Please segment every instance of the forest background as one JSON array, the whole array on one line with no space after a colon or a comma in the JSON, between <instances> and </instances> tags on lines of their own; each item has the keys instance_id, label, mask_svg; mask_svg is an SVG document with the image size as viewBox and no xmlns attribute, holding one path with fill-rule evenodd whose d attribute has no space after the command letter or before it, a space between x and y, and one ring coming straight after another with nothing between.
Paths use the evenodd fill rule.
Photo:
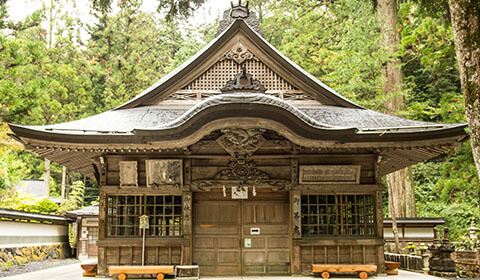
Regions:
<instances>
[{"instance_id":1,"label":"forest background","mask_svg":"<svg viewBox=\"0 0 480 280\"><path fill-rule=\"evenodd\" d=\"M8 123L43 125L75 120L112 109L133 97L181 64L214 38L220 18L212 19L211 23L194 26L188 24L192 17L187 13L174 13L165 19L162 9L149 13L141 10L142 0L119 0L114 3L118 8L115 12L102 2L110 1L92 0L90 12L94 20L88 23L65 7L76 3L72 0L53 0L47 5L20 21L13 21L8 12L5 0L0 1L0 207L43 212L62 212L95 202L96 183L73 172L68 172L71 198L58 207L17 192L12 186L24 178L44 178L44 160L25 150L9 136ZM382 91L385 66L393 57L382 43L381 27L378 23L376 1L341 0L331 1L297 0L252 0L249 7L257 13L265 39L296 63L339 93L367 108L418 120L448 123L465 122L464 105L456 59L452 28L445 9L428 10L416 1L397 1L398 19L397 30L401 36L400 46L393 56L400 61L403 80L401 91L405 104L404 109L393 111L386 107L393 94ZM418 217L444 217L454 239L459 239L480 215L480 188L469 141L453 151L432 160L413 166L412 172L415 189L416 213ZM62 167L52 163L50 190L52 196L59 196ZM387 195L385 191L385 215L389 213ZM81 201L78 197L87 197L87 202ZM87 195L82 193L86 186Z\"/></svg>"}]
</instances>

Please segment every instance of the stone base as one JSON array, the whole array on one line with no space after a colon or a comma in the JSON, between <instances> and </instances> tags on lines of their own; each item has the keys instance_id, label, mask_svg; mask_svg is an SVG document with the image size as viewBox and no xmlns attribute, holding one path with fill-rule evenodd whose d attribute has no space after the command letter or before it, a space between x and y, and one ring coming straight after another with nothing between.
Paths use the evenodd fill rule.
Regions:
<instances>
[{"instance_id":1,"label":"stone base","mask_svg":"<svg viewBox=\"0 0 480 280\"><path fill-rule=\"evenodd\" d=\"M32 246L9 248L0 248L0 263L8 263L10 266L23 265L23 264L35 261L43 261L51 259L65 259L69 254L69 247L65 244L56 244L52 245Z\"/></svg>"},{"instance_id":2,"label":"stone base","mask_svg":"<svg viewBox=\"0 0 480 280\"><path fill-rule=\"evenodd\" d=\"M430 271L429 274L430 275L438 277L447 278L456 278L457 276L458 275L454 272L444 272L434 271Z\"/></svg>"}]
</instances>

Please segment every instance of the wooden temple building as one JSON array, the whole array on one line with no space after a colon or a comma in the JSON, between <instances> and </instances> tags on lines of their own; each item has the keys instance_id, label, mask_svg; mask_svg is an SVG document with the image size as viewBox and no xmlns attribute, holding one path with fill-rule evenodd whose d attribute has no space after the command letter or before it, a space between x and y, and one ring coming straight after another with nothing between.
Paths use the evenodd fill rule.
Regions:
<instances>
[{"instance_id":1,"label":"wooden temple building","mask_svg":"<svg viewBox=\"0 0 480 280\"><path fill-rule=\"evenodd\" d=\"M381 176L434 157L460 144L466 137L465 124L443 124L415 121L368 110L343 97L292 62L264 39L255 16L247 7L239 4L226 12L215 39L185 63L134 98L113 110L72 122L41 126L10 125L14 137L28 149L59 164L98 180L100 192L98 246L98 274L106 275L110 265L142 265L142 231L140 227L140 215L148 215L149 226L146 233L145 264L199 264L202 275L294 275L311 273L311 264L377 264L379 273L384 271L384 250Z\"/></svg>"}]
</instances>

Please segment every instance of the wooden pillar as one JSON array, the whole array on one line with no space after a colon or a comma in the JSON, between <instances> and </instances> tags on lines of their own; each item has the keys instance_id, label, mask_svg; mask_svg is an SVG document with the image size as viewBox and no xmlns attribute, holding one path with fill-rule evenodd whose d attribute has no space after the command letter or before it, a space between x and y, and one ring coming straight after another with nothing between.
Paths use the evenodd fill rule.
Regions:
<instances>
[{"instance_id":1,"label":"wooden pillar","mask_svg":"<svg viewBox=\"0 0 480 280\"><path fill-rule=\"evenodd\" d=\"M64 201L66 197L65 195L66 185L66 174L67 170L65 166L64 165L62 169L62 173L61 190L61 200ZM82 202L83 204L83 199Z\"/></svg>"},{"instance_id":2,"label":"wooden pillar","mask_svg":"<svg viewBox=\"0 0 480 280\"><path fill-rule=\"evenodd\" d=\"M81 248L81 240L80 242L81 236L82 218L77 216L76 225L76 237L77 241L76 256L74 256L78 259L80 254Z\"/></svg>"},{"instance_id":3,"label":"wooden pillar","mask_svg":"<svg viewBox=\"0 0 480 280\"><path fill-rule=\"evenodd\" d=\"M183 238L189 240L189 247L184 247L184 258L183 260L184 264L192 264L193 260L193 245L192 222L193 196L191 191L192 173L192 159L188 158L184 160L184 183L182 191L182 196L183 226ZM184 153L188 155L192 152L188 148Z\"/></svg>"},{"instance_id":4,"label":"wooden pillar","mask_svg":"<svg viewBox=\"0 0 480 280\"><path fill-rule=\"evenodd\" d=\"M190 240L189 248L184 248L184 264L191 264L193 256L193 245L192 240L193 242L192 229L192 205L193 201L192 192L182 192L183 214L183 238Z\"/></svg>"},{"instance_id":5,"label":"wooden pillar","mask_svg":"<svg viewBox=\"0 0 480 280\"><path fill-rule=\"evenodd\" d=\"M300 246L294 245L294 241L302 238L301 227L301 191L290 191L290 219L291 231L290 229L291 235L291 248L292 252L291 257L292 258L291 263L291 270L293 275L298 275L302 273L301 268L301 257Z\"/></svg>"},{"instance_id":6,"label":"wooden pillar","mask_svg":"<svg viewBox=\"0 0 480 280\"><path fill-rule=\"evenodd\" d=\"M383 198L382 191L376 191L375 194L376 215L376 219L377 229L376 236L380 239L384 240L384 236L383 215ZM385 270L384 249L384 244L382 241L382 244L376 246L377 254L377 259L376 263L378 268L377 273L381 275L385 274Z\"/></svg>"},{"instance_id":7,"label":"wooden pillar","mask_svg":"<svg viewBox=\"0 0 480 280\"><path fill-rule=\"evenodd\" d=\"M99 186L99 205L98 228L99 226L98 239L100 241L105 240L106 236L106 222L107 200L106 202L107 197L106 193L102 190L102 186ZM106 262L106 247L98 245L98 260L97 275L106 275L107 271Z\"/></svg>"},{"instance_id":8,"label":"wooden pillar","mask_svg":"<svg viewBox=\"0 0 480 280\"><path fill-rule=\"evenodd\" d=\"M44 194L47 198L49 197L50 189L50 160L46 158L44 160L45 173L44 176Z\"/></svg>"},{"instance_id":9,"label":"wooden pillar","mask_svg":"<svg viewBox=\"0 0 480 280\"><path fill-rule=\"evenodd\" d=\"M384 243L384 234L383 211L383 198L382 191L376 191L374 194L375 198L376 216L376 237L383 240L382 245L377 245L376 248L377 261L376 261L378 269L377 270L377 274L381 275L385 275ZM378 154L375 161L374 165L375 173L375 183L384 187L382 188L386 188L383 186L381 173L380 172L380 164L383 160L383 156ZM393 229L393 220L392 222L392 231Z\"/></svg>"},{"instance_id":10,"label":"wooden pillar","mask_svg":"<svg viewBox=\"0 0 480 280\"><path fill-rule=\"evenodd\" d=\"M290 233L291 267L291 275L299 275L302 273L301 268L301 257L300 246L296 245L295 244L294 240L302 238L301 229L301 191L290 191ZM299 179L299 175L298 171L299 167L299 163L297 158L292 158L290 167L292 188L294 188L298 185ZM291 154L296 154L297 152L295 145Z\"/></svg>"}]
</instances>

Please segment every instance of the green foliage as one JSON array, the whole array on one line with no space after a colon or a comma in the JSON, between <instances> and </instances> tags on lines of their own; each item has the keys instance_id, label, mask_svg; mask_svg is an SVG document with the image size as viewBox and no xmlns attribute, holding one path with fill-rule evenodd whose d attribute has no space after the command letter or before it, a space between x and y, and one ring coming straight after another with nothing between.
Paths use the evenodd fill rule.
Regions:
<instances>
[{"instance_id":1,"label":"green foliage","mask_svg":"<svg viewBox=\"0 0 480 280\"><path fill-rule=\"evenodd\" d=\"M300 3L287 1L283 1L281 6L275 1L266 2L264 9L272 12L263 16L262 26L266 39L297 64L329 86L348 98L370 108L378 108L381 102L375 102L380 89L382 78L381 67L387 57L384 52L379 46L379 30L370 1L343 0L324 3L316 1L307 0Z\"/></svg>"},{"instance_id":2,"label":"green foliage","mask_svg":"<svg viewBox=\"0 0 480 280\"><path fill-rule=\"evenodd\" d=\"M23 193L23 192L12 189L0 190L0 208L10 209L30 212L45 213L56 213L59 209L58 205L46 198L39 199L30 194Z\"/></svg>"},{"instance_id":3,"label":"green foliage","mask_svg":"<svg viewBox=\"0 0 480 280\"><path fill-rule=\"evenodd\" d=\"M70 223L68 226L68 230L69 244L71 248L76 248L77 246L77 234L78 236L77 228L77 224L76 222L74 223Z\"/></svg>"},{"instance_id":4,"label":"green foliage","mask_svg":"<svg viewBox=\"0 0 480 280\"><path fill-rule=\"evenodd\" d=\"M89 31L91 38L88 43L86 53L89 66L89 79L93 82L94 88L90 95L93 99L87 111L97 113L114 108L134 97L166 74L166 69L180 46L182 39L176 22L160 22L153 15L142 12L140 8L142 1L134 0L125 0L118 3L120 10L115 16L102 15L98 24L89 26Z\"/></svg>"},{"instance_id":5,"label":"green foliage","mask_svg":"<svg viewBox=\"0 0 480 280\"><path fill-rule=\"evenodd\" d=\"M54 213L59 210L59 206L55 203L51 201L47 198L43 198L43 199L38 200L33 204L25 204L17 208L17 210L27 211L28 212L49 213Z\"/></svg>"},{"instance_id":6,"label":"green foliage","mask_svg":"<svg viewBox=\"0 0 480 280\"><path fill-rule=\"evenodd\" d=\"M443 24L442 18L435 18L423 15L417 5L411 2L407 2L402 4L399 10L399 19L402 24L400 28L402 39L401 53L403 57L402 69L404 73L405 86L408 90L406 101L408 110L405 114L411 118L428 121L459 122L465 121L464 116L463 100L458 72L456 65L452 28Z\"/></svg>"},{"instance_id":7,"label":"green foliage","mask_svg":"<svg viewBox=\"0 0 480 280\"><path fill-rule=\"evenodd\" d=\"M69 198L64 201L60 206L58 210L58 213L64 214L65 212L81 208L83 204L85 189L85 187L82 181L76 181L72 184L71 189L69 194Z\"/></svg>"},{"instance_id":8,"label":"green foliage","mask_svg":"<svg viewBox=\"0 0 480 280\"><path fill-rule=\"evenodd\" d=\"M464 106L456 60L453 38L452 28L439 13L425 13L424 6L420 6L414 2L403 2L399 8L400 30L402 37L402 44L400 52L402 57L405 87L407 89L406 104L407 109L404 115L412 119L450 123L465 122ZM431 161L414 165L413 170L416 192L417 212L420 217L445 217L446 225L450 228L451 238L458 240L464 234L472 220L479 217L479 193L480 187L472 156L470 143L468 141L454 151Z\"/></svg>"},{"instance_id":9,"label":"green foliage","mask_svg":"<svg viewBox=\"0 0 480 280\"><path fill-rule=\"evenodd\" d=\"M169 66L167 66L166 71L167 73L172 71L190 58L198 52L205 45L214 38L215 33L218 28L218 22L212 22L214 23L199 26L193 29L185 28L186 34L186 38L182 45L178 49L174 55L172 60Z\"/></svg>"},{"instance_id":10,"label":"green foliage","mask_svg":"<svg viewBox=\"0 0 480 280\"><path fill-rule=\"evenodd\" d=\"M205 2L205 0L158 0L159 2L158 10L166 12L166 18L169 22L175 18L187 18L191 15L193 11Z\"/></svg>"},{"instance_id":11,"label":"green foliage","mask_svg":"<svg viewBox=\"0 0 480 280\"><path fill-rule=\"evenodd\" d=\"M451 238L458 241L466 231L470 224L480 217L479 198L479 194L480 186L473 161L470 143L466 142L459 148L440 159L430 162L417 164L413 170L415 184L416 188L417 212L420 217L444 217L446 221L446 225L450 228Z\"/></svg>"}]
</instances>

